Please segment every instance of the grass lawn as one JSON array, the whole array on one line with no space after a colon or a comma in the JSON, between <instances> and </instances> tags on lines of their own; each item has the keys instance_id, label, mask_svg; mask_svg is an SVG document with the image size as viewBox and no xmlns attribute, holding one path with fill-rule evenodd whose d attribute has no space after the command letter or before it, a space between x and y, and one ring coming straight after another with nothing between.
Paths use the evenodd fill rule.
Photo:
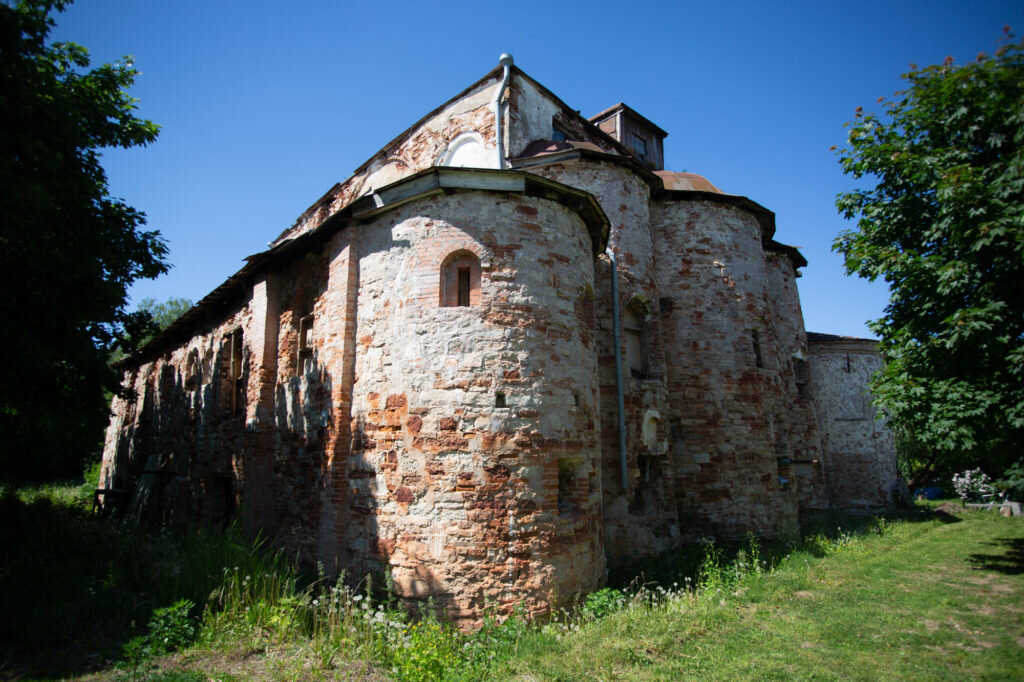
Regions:
<instances>
[{"instance_id":1,"label":"grass lawn","mask_svg":"<svg viewBox=\"0 0 1024 682\"><path fill-rule=\"evenodd\" d=\"M753 540L735 555L711 544L650 561L645 587L598 592L583 608L542 625L512 619L476 634L458 633L435 621L411 624L402 612L338 584L300 581L281 557L224 530L176 535L98 519L65 491L53 490L37 495L0 493L6 524L0 528L0 544L7 552L0 576L0 677L177 680L281 679L448 680L805 679L1024 680L1024 520L986 512L948 514L929 505L883 520L861 516L833 517L805 527L805 539L797 548L760 547ZM158 645L168 635L182 637L179 652Z\"/></svg>"},{"instance_id":2,"label":"grass lawn","mask_svg":"<svg viewBox=\"0 0 1024 682\"><path fill-rule=\"evenodd\" d=\"M505 676L520 679L566 680L593 679L803 679L1024 680L1024 518L1004 518L987 511L952 516L923 511L909 520L890 523L882 535L869 535L836 546L822 558L795 551L772 573L746 577L731 591L705 597L676 598L661 606L621 611L555 641L539 638L526 644L520 655L506 666Z\"/></svg>"}]
</instances>

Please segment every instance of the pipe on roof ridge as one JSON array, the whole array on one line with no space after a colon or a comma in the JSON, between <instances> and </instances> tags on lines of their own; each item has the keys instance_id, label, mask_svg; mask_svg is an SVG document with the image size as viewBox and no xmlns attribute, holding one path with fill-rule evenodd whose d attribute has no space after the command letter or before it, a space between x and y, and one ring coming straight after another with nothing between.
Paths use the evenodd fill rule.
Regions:
<instances>
[{"instance_id":1,"label":"pipe on roof ridge","mask_svg":"<svg viewBox=\"0 0 1024 682\"><path fill-rule=\"evenodd\" d=\"M512 55L504 52L499 59L499 65L503 67L503 75L502 80L492 102L493 111L495 120L496 151L497 157L497 168L502 171L505 167L505 154L503 142L503 134L501 122L501 100L510 79L510 69L514 62Z\"/></svg>"}]
</instances>

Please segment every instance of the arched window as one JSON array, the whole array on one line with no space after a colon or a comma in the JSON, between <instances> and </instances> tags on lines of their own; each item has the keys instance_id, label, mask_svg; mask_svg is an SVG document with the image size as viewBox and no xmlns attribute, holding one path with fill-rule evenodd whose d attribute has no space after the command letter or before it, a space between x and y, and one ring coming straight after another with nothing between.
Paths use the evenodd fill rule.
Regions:
<instances>
[{"instance_id":1,"label":"arched window","mask_svg":"<svg viewBox=\"0 0 1024 682\"><path fill-rule=\"evenodd\" d=\"M445 307L459 307L480 305L480 290L481 266L479 258L469 250L460 250L449 255L442 264L440 275L440 306Z\"/></svg>"},{"instance_id":2,"label":"arched window","mask_svg":"<svg viewBox=\"0 0 1024 682\"><path fill-rule=\"evenodd\" d=\"M648 410L644 417L642 428L642 437L649 453L654 454L659 454L661 449L658 437L658 429L660 421L660 414L655 410Z\"/></svg>"},{"instance_id":3,"label":"arched window","mask_svg":"<svg viewBox=\"0 0 1024 682\"><path fill-rule=\"evenodd\" d=\"M199 358L198 349L194 348L189 352L187 359L185 375L185 386L186 390L194 390L198 389L202 382L202 367L199 362Z\"/></svg>"},{"instance_id":4,"label":"arched window","mask_svg":"<svg viewBox=\"0 0 1024 682\"><path fill-rule=\"evenodd\" d=\"M642 313L637 305L629 305L622 311L622 327L626 350L626 358L632 376L639 378L645 378L647 374L646 361L646 337Z\"/></svg>"}]
</instances>

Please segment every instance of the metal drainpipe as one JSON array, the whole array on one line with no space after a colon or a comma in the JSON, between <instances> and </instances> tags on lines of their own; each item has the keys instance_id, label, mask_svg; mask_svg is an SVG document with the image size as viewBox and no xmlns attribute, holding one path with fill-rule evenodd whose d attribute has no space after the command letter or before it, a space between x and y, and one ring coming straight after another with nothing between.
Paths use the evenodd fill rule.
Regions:
<instances>
[{"instance_id":1,"label":"metal drainpipe","mask_svg":"<svg viewBox=\"0 0 1024 682\"><path fill-rule=\"evenodd\" d=\"M501 99L508 85L510 78L510 68L514 62L513 57L507 53L503 53L499 59L499 63L503 68L503 77L500 85L495 94L492 105L495 121L496 148L498 165L498 169L505 169L505 154L504 150L501 111Z\"/></svg>"},{"instance_id":2,"label":"metal drainpipe","mask_svg":"<svg viewBox=\"0 0 1024 682\"><path fill-rule=\"evenodd\" d=\"M613 327L616 376L617 408L618 421L621 483L623 494L629 495L626 437L626 429L624 403L623 378L621 338L621 327L618 288L617 263L615 255L611 247L608 247L606 251L611 263L611 268Z\"/></svg>"}]
</instances>

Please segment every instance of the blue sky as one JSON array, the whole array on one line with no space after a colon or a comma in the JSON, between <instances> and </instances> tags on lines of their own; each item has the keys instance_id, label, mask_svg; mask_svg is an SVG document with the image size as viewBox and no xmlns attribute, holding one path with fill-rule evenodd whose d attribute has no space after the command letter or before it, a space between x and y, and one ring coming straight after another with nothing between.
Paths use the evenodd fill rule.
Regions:
<instances>
[{"instance_id":1,"label":"blue sky","mask_svg":"<svg viewBox=\"0 0 1024 682\"><path fill-rule=\"evenodd\" d=\"M831 146L844 144L844 127L857 106L878 110L877 99L900 90L907 65L939 63L949 54L960 64L994 48L1005 24L1024 32L1024 1L822 2L509 3L383 2L360 3L296 0L278 3L225 0L79 0L60 16L53 37L86 45L96 64L133 55L140 74L133 90L141 114L162 126L159 140L148 148L109 151L103 156L113 194L147 213L150 228L160 230L170 247L170 274L134 285L132 298L181 296L197 301L239 268L244 257L260 251L327 190L413 122L494 68L502 51L513 54L517 65L587 117L622 100L670 133L665 142L666 167L703 174L724 191L747 196L777 213L777 240L800 247L810 263L799 283L808 330L863 336L871 335L864 322L879 317L887 299L886 286L845 276L831 245L838 232L851 227L834 210L835 195L855 185L841 173Z\"/></svg>"}]
</instances>

